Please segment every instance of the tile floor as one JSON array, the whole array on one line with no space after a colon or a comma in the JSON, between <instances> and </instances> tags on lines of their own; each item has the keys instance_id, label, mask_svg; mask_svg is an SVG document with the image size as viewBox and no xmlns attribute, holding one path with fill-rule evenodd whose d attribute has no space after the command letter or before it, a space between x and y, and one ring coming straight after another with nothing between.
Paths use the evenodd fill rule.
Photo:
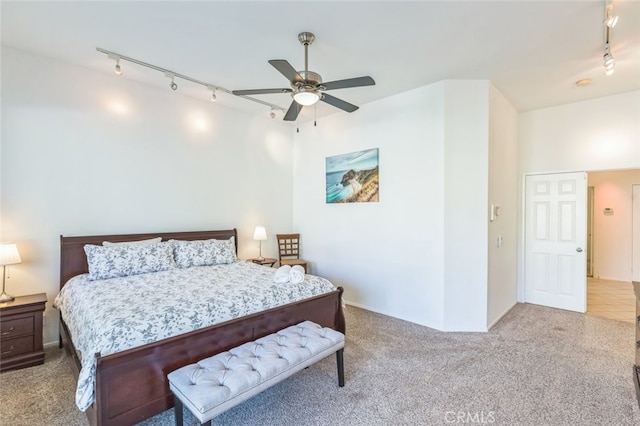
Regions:
<instances>
[{"instance_id":1,"label":"tile floor","mask_svg":"<svg viewBox=\"0 0 640 426\"><path fill-rule=\"evenodd\" d=\"M609 281L588 277L587 282L587 314L602 317L630 322L635 322L636 304L636 300L631 282Z\"/></svg>"}]
</instances>

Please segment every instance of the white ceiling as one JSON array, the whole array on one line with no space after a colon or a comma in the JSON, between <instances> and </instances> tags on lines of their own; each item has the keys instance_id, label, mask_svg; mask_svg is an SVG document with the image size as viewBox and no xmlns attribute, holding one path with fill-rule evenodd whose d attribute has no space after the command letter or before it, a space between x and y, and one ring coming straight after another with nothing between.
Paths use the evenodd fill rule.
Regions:
<instances>
[{"instance_id":1,"label":"white ceiling","mask_svg":"<svg viewBox=\"0 0 640 426\"><path fill-rule=\"evenodd\" d=\"M15 2L3 0L0 4L2 45L12 47L111 74L115 63L95 48L100 47L228 89L246 89L287 87L287 80L268 63L268 59L287 59L296 69L304 69L304 50L297 40L298 33L309 30L317 36L309 51L309 68L322 75L324 81L371 75L376 80L376 86L330 91L333 95L355 104L360 105L445 79L486 79L491 81L520 112L640 89L640 1L614 0L614 11L621 17L611 36L612 52L618 64L614 76L604 77L602 66L605 0L589 1L352 1L209 1L113 2L77 1ZM122 61L123 75L115 78L127 78L169 90L169 80L160 73ZM268 111L266 107L218 93L219 102L251 111ZM180 93L203 98L208 94L201 86L177 80ZM254 96L287 109L291 101L288 94ZM320 102L318 116L340 111ZM586 78L592 79L592 85L576 88L575 81ZM305 108L300 119L312 117L313 108Z\"/></svg>"}]
</instances>

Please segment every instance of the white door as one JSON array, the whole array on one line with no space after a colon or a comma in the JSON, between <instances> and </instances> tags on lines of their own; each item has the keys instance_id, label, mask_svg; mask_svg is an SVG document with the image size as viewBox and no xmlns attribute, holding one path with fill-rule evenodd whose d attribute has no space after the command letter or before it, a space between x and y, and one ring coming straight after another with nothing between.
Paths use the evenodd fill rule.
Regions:
<instances>
[{"instance_id":1,"label":"white door","mask_svg":"<svg viewBox=\"0 0 640 426\"><path fill-rule=\"evenodd\" d=\"M585 172L526 176L525 185L525 302L580 312L586 312L586 191L587 180Z\"/></svg>"},{"instance_id":2,"label":"white door","mask_svg":"<svg viewBox=\"0 0 640 426\"><path fill-rule=\"evenodd\" d=\"M633 219L632 228L633 239L632 258L632 280L640 283L640 185L633 185L632 200L632 215Z\"/></svg>"}]
</instances>

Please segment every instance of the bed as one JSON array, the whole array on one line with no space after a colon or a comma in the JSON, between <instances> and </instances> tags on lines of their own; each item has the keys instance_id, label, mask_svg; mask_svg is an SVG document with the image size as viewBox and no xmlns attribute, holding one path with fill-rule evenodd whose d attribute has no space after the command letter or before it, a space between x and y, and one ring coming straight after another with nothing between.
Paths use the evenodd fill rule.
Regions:
<instances>
[{"instance_id":1,"label":"bed","mask_svg":"<svg viewBox=\"0 0 640 426\"><path fill-rule=\"evenodd\" d=\"M95 353L94 401L86 411L90 424L95 425L121 425L134 424L173 407L173 398L169 389L166 375L173 370L252 340L268 335L288 326L307 320L345 333L345 324L341 301L342 289L338 287L326 293L271 308L135 347L106 355ZM89 272L84 245L101 245L103 241L118 242L135 241L161 237L162 241L175 240L193 241L214 239L219 240L237 239L237 230L162 233L60 237L61 257L60 286L61 290L70 279L80 279ZM60 320L60 347L64 346L71 357L76 377L80 375L82 365L81 357L74 344L74 337L61 315ZM267 272L266 267L246 264L234 265L244 272L251 268L260 268ZM122 299L123 308L128 307L129 299Z\"/></svg>"}]
</instances>

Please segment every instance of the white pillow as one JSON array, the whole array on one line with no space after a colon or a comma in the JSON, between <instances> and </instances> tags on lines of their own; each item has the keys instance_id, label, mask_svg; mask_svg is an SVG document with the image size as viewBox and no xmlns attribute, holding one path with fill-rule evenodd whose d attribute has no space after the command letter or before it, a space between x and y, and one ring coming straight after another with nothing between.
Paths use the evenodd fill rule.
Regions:
<instances>
[{"instance_id":1,"label":"white pillow","mask_svg":"<svg viewBox=\"0 0 640 426\"><path fill-rule=\"evenodd\" d=\"M111 246L132 245L153 244L161 242L162 238L163 237L156 237L154 238L148 239L135 241L115 242L103 241L102 244L104 246Z\"/></svg>"},{"instance_id":2,"label":"white pillow","mask_svg":"<svg viewBox=\"0 0 640 426\"><path fill-rule=\"evenodd\" d=\"M227 240L220 240L216 239L187 241L181 240L169 240L173 244L175 261L179 268L186 268L194 266L207 266L219 264L228 264L236 261L235 243L234 236Z\"/></svg>"},{"instance_id":3,"label":"white pillow","mask_svg":"<svg viewBox=\"0 0 640 426\"><path fill-rule=\"evenodd\" d=\"M88 260L89 280L99 280L167 270L176 268L172 244L167 241L155 244L131 244L107 246L92 245L88 244L83 247Z\"/></svg>"}]
</instances>

